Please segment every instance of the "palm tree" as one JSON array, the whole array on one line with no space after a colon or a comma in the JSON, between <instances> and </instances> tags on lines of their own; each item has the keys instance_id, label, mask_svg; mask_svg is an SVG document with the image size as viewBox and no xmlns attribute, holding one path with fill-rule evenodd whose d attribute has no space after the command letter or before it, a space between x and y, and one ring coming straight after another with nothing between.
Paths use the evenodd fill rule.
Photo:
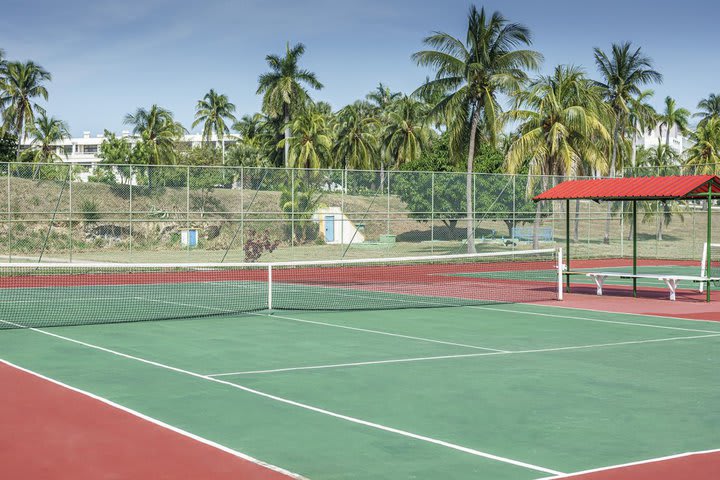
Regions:
<instances>
[{"instance_id":1,"label":"palm tree","mask_svg":"<svg viewBox=\"0 0 720 480\"><path fill-rule=\"evenodd\" d=\"M415 160L419 157L423 149L429 144L432 132L425 120L428 108L422 103L407 97L403 97L392 104L388 109L386 124L383 134L383 145L385 153L389 161L388 167L398 167L407 162Z\"/></svg>"},{"instance_id":2,"label":"palm tree","mask_svg":"<svg viewBox=\"0 0 720 480\"><path fill-rule=\"evenodd\" d=\"M720 96L712 93L706 99L702 99L697 105L698 112L693 115L695 117L700 117L701 119L698 125L703 124L712 118L720 118Z\"/></svg>"},{"instance_id":3,"label":"palm tree","mask_svg":"<svg viewBox=\"0 0 720 480\"><path fill-rule=\"evenodd\" d=\"M199 100L196 107L195 120L192 125L193 128L203 122L203 139L204 143L210 143L213 132L221 143L222 151L222 164L225 165L225 134L230 132L226 122L231 121L235 122L236 118L233 114L236 108L234 104L230 103L227 95L217 93L212 89L200 100Z\"/></svg>"},{"instance_id":4,"label":"palm tree","mask_svg":"<svg viewBox=\"0 0 720 480\"><path fill-rule=\"evenodd\" d=\"M266 59L271 71L260 75L258 81L259 85L256 94L263 94L263 111L272 118L281 118L284 125L284 162L287 167L289 160L289 156L291 129L291 122L294 114L303 108L310 96L304 86L305 85L317 90L322 89L323 85L318 81L314 73L298 67L299 58L305 53L305 46L300 42L291 48L288 42L286 49L286 53L283 58L276 55L267 55Z\"/></svg>"},{"instance_id":5,"label":"palm tree","mask_svg":"<svg viewBox=\"0 0 720 480\"><path fill-rule=\"evenodd\" d=\"M630 164L632 168L636 166L637 151L638 135L654 128L658 122L657 114L654 108L646 100L654 95L654 90L644 90L636 97L632 97L630 101L629 114L629 119L632 126L631 160Z\"/></svg>"},{"instance_id":6,"label":"palm tree","mask_svg":"<svg viewBox=\"0 0 720 480\"><path fill-rule=\"evenodd\" d=\"M374 117L369 115L361 102L357 102L343 108L338 114L338 123L337 138L332 150L334 157L342 168L371 169L377 167L378 153L378 132L379 121Z\"/></svg>"},{"instance_id":7,"label":"palm tree","mask_svg":"<svg viewBox=\"0 0 720 480\"><path fill-rule=\"evenodd\" d=\"M309 111L307 114L299 116L292 122L293 136L288 139L281 140L278 145L284 148L289 148L290 153L289 166L293 168L318 169L328 164L331 157L331 151L332 143L324 115Z\"/></svg>"},{"instance_id":8,"label":"palm tree","mask_svg":"<svg viewBox=\"0 0 720 480\"><path fill-rule=\"evenodd\" d=\"M48 92L45 86L46 82L51 80L51 74L32 61L25 62L5 62L0 79L0 109L3 113L3 129L15 134L18 138L17 159L20 154L20 146L24 140L26 126L35 123L35 111L43 115L44 109L34 102L35 98L40 97L47 101Z\"/></svg>"},{"instance_id":9,"label":"palm tree","mask_svg":"<svg viewBox=\"0 0 720 480\"><path fill-rule=\"evenodd\" d=\"M58 147L62 148L63 141L70 138L69 128L66 122L54 117L48 117L45 113L41 113L36 119L33 126L28 128L32 144L36 149L32 159L36 162L53 162L57 160L61 161L62 157L58 153Z\"/></svg>"},{"instance_id":10,"label":"palm tree","mask_svg":"<svg viewBox=\"0 0 720 480\"><path fill-rule=\"evenodd\" d=\"M664 103L665 107L663 112L658 115L659 124L661 128L665 127L665 133L666 139L665 144L669 147L670 131L673 127L676 127L680 133L686 133L691 113L686 108L678 108L674 99L669 96L667 96Z\"/></svg>"},{"instance_id":11,"label":"palm tree","mask_svg":"<svg viewBox=\"0 0 720 480\"><path fill-rule=\"evenodd\" d=\"M517 108L506 114L509 119L522 122L519 128L519 135L511 144L506 157L506 168L511 173L517 173L526 167L532 176L542 175L543 189L547 189L547 176L576 176L586 163L596 169L606 161L610 136L603 122L608 110L603 103L601 91L587 79L581 69L571 66L557 66L552 76L543 76L531 83L528 89L519 91L515 94ZM537 205L535 227L539 225L541 210ZM538 247L538 236L533 235L534 249ZM534 183L528 180L528 188L532 189Z\"/></svg>"},{"instance_id":12,"label":"palm tree","mask_svg":"<svg viewBox=\"0 0 720 480\"><path fill-rule=\"evenodd\" d=\"M610 56L598 48L594 49L595 62L603 80L596 83L603 91L605 98L613 112L612 138L609 171L611 177L615 176L618 160L621 145L630 126L630 107L632 98L636 98L642 93L641 87L655 82L660 83L663 75L653 69L653 64L651 59L642 53L641 48L633 49L631 43L626 42L621 44L612 44ZM603 243L609 244L610 239L610 221L611 205L608 201L608 212Z\"/></svg>"},{"instance_id":13,"label":"palm tree","mask_svg":"<svg viewBox=\"0 0 720 480\"><path fill-rule=\"evenodd\" d=\"M430 111L433 116L444 115L451 136L450 145L451 153L456 156L467 147L466 207L467 211L467 232L468 252L475 252L474 231L474 214L472 202L472 180L474 155L478 134L480 139L495 144L498 130L498 119L501 109L497 95L515 92L527 79L526 70L537 69L542 59L538 52L517 47L531 44L531 33L525 26L510 22L498 12L494 12L490 17L486 16L484 8L479 11L472 5L468 17L467 35L464 42L446 33L438 32L424 39L424 43L432 49L414 53L413 58L419 65L433 67L436 71L435 78L427 82L416 91L417 96L432 92L445 92L444 98Z\"/></svg>"},{"instance_id":14,"label":"palm tree","mask_svg":"<svg viewBox=\"0 0 720 480\"><path fill-rule=\"evenodd\" d=\"M134 114L126 114L124 124L132 126L132 133L140 136L143 148L147 150L148 163L152 165L173 164L176 159L176 151L175 146L176 142L186 130L180 123L175 121L172 112L153 103L150 109L138 108ZM148 179L149 187L152 188L152 169L148 169Z\"/></svg>"},{"instance_id":15,"label":"palm tree","mask_svg":"<svg viewBox=\"0 0 720 480\"><path fill-rule=\"evenodd\" d=\"M691 133L690 138L693 144L686 153L687 157L685 164L695 169L695 173L700 174L716 174L720 173L720 118L714 117L708 117L706 121L698 125L696 131Z\"/></svg>"},{"instance_id":16,"label":"palm tree","mask_svg":"<svg viewBox=\"0 0 720 480\"><path fill-rule=\"evenodd\" d=\"M373 106L377 113L383 113L389 104L403 95L399 92L392 92L389 87L380 82L377 87L373 91L366 95L366 100Z\"/></svg>"}]
</instances>

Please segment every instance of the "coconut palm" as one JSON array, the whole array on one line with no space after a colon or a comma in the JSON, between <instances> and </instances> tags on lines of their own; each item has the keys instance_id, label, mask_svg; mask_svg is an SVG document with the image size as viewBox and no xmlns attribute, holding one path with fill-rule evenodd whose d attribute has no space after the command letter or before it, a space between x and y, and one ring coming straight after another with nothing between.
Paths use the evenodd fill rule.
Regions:
<instances>
[{"instance_id":1,"label":"coconut palm","mask_svg":"<svg viewBox=\"0 0 720 480\"><path fill-rule=\"evenodd\" d=\"M700 174L716 174L720 173L720 118L714 117L708 117L704 123L698 125L696 130L690 134L692 145L686 153L686 159L685 164L695 169L695 173Z\"/></svg>"},{"instance_id":2,"label":"coconut palm","mask_svg":"<svg viewBox=\"0 0 720 480\"><path fill-rule=\"evenodd\" d=\"M385 154L388 160L388 167L398 167L407 162L415 160L419 157L422 151L430 142L432 131L426 122L427 106L416 100L407 97L403 97L392 104L388 109L382 141Z\"/></svg>"},{"instance_id":3,"label":"coconut palm","mask_svg":"<svg viewBox=\"0 0 720 480\"><path fill-rule=\"evenodd\" d=\"M366 99L374 108L379 115L384 112L389 104L403 95L399 92L392 92L389 87L380 82L377 87L373 91L366 95Z\"/></svg>"},{"instance_id":4,"label":"coconut palm","mask_svg":"<svg viewBox=\"0 0 720 480\"><path fill-rule=\"evenodd\" d=\"M720 96L712 93L706 98L701 100L697 105L698 112L692 116L701 118L698 125L703 124L712 118L720 118Z\"/></svg>"},{"instance_id":5,"label":"coconut palm","mask_svg":"<svg viewBox=\"0 0 720 480\"><path fill-rule=\"evenodd\" d=\"M548 187L547 176L576 176L587 162L592 170L605 163L610 136L603 122L607 114L607 107L603 104L601 91L587 79L581 69L573 66L557 66L552 76L543 76L531 83L528 88L517 92L515 96L517 107L506 115L510 120L522 122L519 127L519 135L511 144L506 157L506 168L512 174L526 169L533 176L542 175L543 189ZM535 225L539 224L541 212L538 204ZM535 234L533 246L537 247L538 240ZM528 181L528 189L533 189L533 182Z\"/></svg>"},{"instance_id":6,"label":"coconut palm","mask_svg":"<svg viewBox=\"0 0 720 480\"><path fill-rule=\"evenodd\" d=\"M357 102L343 108L338 114L338 125L335 143L332 150L337 163L344 168L367 169L377 168L379 154L378 141L378 131L379 123L378 119L370 115L362 102Z\"/></svg>"},{"instance_id":7,"label":"coconut palm","mask_svg":"<svg viewBox=\"0 0 720 480\"><path fill-rule=\"evenodd\" d=\"M431 92L445 92L444 96L430 113L434 116L444 116L451 137L450 144L451 153L456 156L467 147L466 207L467 211L467 234L468 252L475 252L474 231L474 215L472 203L472 179L474 154L478 138L495 145L498 131L498 118L501 112L498 96L516 91L527 79L526 70L537 69L543 57L537 52L517 47L531 45L531 33L525 26L510 22L497 11L488 17L484 10L471 6L469 14L465 42L446 33L438 32L425 38L424 42L430 49L414 53L413 58L419 65L433 67L436 72L435 77L416 90L415 94L420 95Z\"/></svg>"},{"instance_id":8,"label":"coconut palm","mask_svg":"<svg viewBox=\"0 0 720 480\"><path fill-rule=\"evenodd\" d=\"M31 144L35 151L33 157L34 162L48 162L61 161L62 157L58 153L58 149L63 149L63 141L70 138L69 128L66 122L54 117L48 117L45 113L41 113L36 118L34 124L27 129L31 140Z\"/></svg>"},{"instance_id":9,"label":"coconut palm","mask_svg":"<svg viewBox=\"0 0 720 480\"><path fill-rule=\"evenodd\" d=\"M239 133L241 142L253 146L259 146L260 131L263 127L264 119L262 114L257 113L253 115L244 115L241 119L236 121L232 126L232 129Z\"/></svg>"},{"instance_id":10,"label":"coconut palm","mask_svg":"<svg viewBox=\"0 0 720 480\"><path fill-rule=\"evenodd\" d=\"M286 167L289 162L289 156L291 129L291 122L295 113L302 109L310 97L305 86L318 90L323 88L322 84L318 81L314 73L299 67L299 58L305 53L305 46L300 42L291 48L288 42L284 58L273 54L265 57L271 71L260 75L258 81L259 85L256 94L263 94L263 110L269 117L282 119L284 126L284 153L283 158Z\"/></svg>"},{"instance_id":11,"label":"coconut palm","mask_svg":"<svg viewBox=\"0 0 720 480\"><path fill-rule=\"evenodd\" d=\"M46 82L51 81L51 74L32 61L26 62L5 62L0 77L0 109L3 113L3 129L17 135L19 146L24 142L26 125L33 125L35 118L35 112L42 114L45 110L33 101L37 98L48 99L48 92L45 86ZM21 148L17 149L17 157L19 157Z\"/></svg>"},{"instance_id":12,"label":"coconut palm","mask_svg":"<svg viewBox=\"0 0 720 480\"><path fill-rule=\"evenodd\" d=\"M229 133L227 122L231 121L235 122L236 118L233 114L236 108L234 104L229 102L227 95L219 94L212 89L196 104L195 120L192 125L193 128L202 123L203 125L203 142L207 144L211 141L213 132L221 143L222 155L222 164L225 165L225 134Z\"/></svg>"},{"instance_id":13,"label":"coconut palm","mask_svg":"<svg viewBox=\"0 0 720 480\"><path fill-rule=\"evenodd\" d=\"M298 117L292 122L293 136L288 139L282 139L277 146L284 148L289 148L290 156L288 166L294 168L319 169L330 162L332 143L329 130L324 116L315 112L309 112Z\"/></svg>"},{"instance_id":14,"label":"coconut palm","mask_svg":"<svg viewBox=\"0 0 720 480\"><path fill-rule=\"evenodd\" d=\"M127 114L123 123L132 127L132 132L140 137L141 141L138 145L145 154L147 163L151 165L174 164L177 158L175 144L186 130L180 123L175 121L172 112L153 103L150 109L138 108L134 114ZM148 186L152 188L152 169L148 168Z\"/></svg>"},{"instance_id":15,"label":"coconut palm","mask_svg":"<svg viewBox=\"0 0 720 480\"><path fill-rule=\"evenodd\" d=\"M667 95L664 102L664 111L658 115L659 124L661 129L665 127L665 144L669 147L670 131L673 127L677 127L679 133L683 133L687 132L689 120L691 113L686 108L678 108L674 99Z\"/></svg>"},{"instance_id":16,"label":"coconut palm","mask_svg":"<svg viewBox=\"0 0 720 480\"><path fill-rule=\"evenodd\" d=\"M615 176L620 151L623 146L626 132L630 129L630 113L631 99L636 98L642 93L641 87L653 83L662 81L662 75L653 69L653 63L651 59L642 53L641 48L635 48L628 42L620 44L613 44L609 55L598 48L594 49L595 62L603 81L596 82L603 92L606 100L613 111L611 152L609 164L609 169L610 176ZM608 202L608 212L605 229L604 243L610 243L610 214L611 204Z\"/></svg>"}]
</instances>

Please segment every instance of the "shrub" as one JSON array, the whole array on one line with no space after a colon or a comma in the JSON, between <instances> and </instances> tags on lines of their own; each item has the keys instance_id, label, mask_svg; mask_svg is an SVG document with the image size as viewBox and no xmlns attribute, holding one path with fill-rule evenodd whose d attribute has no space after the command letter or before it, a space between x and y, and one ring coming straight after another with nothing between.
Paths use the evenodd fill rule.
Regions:
<instances>
[{"instance_id":1,"label":"shrub","mask_svg":"<svg viewBox=\"0 0 720 480\"><path fill-rule=\"evenodd\" d=\"M258 234L255 230L249 230L243 248L245 255L245 260L249 262L257 261L264 252L271 253L276 249L279 244L279 240L270 240L269 232L266 229L262 234Z\"/></svg>"},{"instance_id":2,"label":"shrub","mask_svg":"<svg viewBox=\"0 0 720 480\"><path fill-rule=\"evenodd\" d=\"M100 215L98 205L94 201L90 200L84 200L81 205L81 213L84 220L86 224L91 224L96 223L100 219Z\"/></svg>"}]
</instances>

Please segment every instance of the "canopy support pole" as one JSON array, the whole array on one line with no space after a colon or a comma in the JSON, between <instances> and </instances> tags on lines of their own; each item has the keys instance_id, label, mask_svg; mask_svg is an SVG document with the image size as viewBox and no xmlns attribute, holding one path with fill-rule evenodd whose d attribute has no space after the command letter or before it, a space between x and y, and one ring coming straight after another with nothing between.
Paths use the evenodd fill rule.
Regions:
<instances>
[{"instance_id":1,"label":"canopy support pole","mask_svg":"<svg viewBox=\"0 0 720 480\"><path fill-rule=\"evenodd\" d=\"M570 200L566 198L566 243L565 254L567 259L566 262L566 268L567 272L566 277L566 285L567 292L570 292L570 263L571 259L570 246Z\"/></svg>"},{"instance_id":2,"label":"canopy support pole","mask_svg":"<svg viewBox=\"0 0 720 480\"><path fill-rule=\"evenodd\" d=\"M705 276L710 279L712 271L711 266L712 262L711 255L712 247L711 249L712 237L712 192L713 184L711 180L708 184L707 226L706 239L706 269ZM711 289L711 282L708 281L706 287L706 301L710 303L711 297L710 291Z\"/></svg>"},{"instance_id":3,"label":"canopy support pole","mask_svg":"<svg viewBox=\"0 0 720 480\"><path fill-rule=\"evenodd\" d=\"M633 200L632 217L633 241L633 275L637 275L637 200ZM637 279L635 276L633 279L633 296L637 298Z\"/></svg>"}]
</instances>

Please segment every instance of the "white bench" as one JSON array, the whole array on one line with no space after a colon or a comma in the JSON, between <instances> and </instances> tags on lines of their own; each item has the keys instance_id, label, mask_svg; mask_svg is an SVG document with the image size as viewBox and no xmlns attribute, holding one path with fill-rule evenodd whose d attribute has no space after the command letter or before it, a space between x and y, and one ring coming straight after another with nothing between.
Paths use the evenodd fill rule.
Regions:
<instances>
[{"instance_id":1,"label":"white bench","mask_svg":"<svg viewBox=\"0 0 720 480\"><path fill-rule=\"evenodd\" d=\"M637 274L618 272L593 272L584 274L595 281L597 288L597 295L602 295L603 284L608 277L614 278L633 279L655 279L664 282L670 291L670 300L674 301L676 298L676 291L678 283L683 280L688 281L697 282L720 281L720 278L712 278L697 276L678 275L666 274Z\"/></svg>"}]
</instances>

